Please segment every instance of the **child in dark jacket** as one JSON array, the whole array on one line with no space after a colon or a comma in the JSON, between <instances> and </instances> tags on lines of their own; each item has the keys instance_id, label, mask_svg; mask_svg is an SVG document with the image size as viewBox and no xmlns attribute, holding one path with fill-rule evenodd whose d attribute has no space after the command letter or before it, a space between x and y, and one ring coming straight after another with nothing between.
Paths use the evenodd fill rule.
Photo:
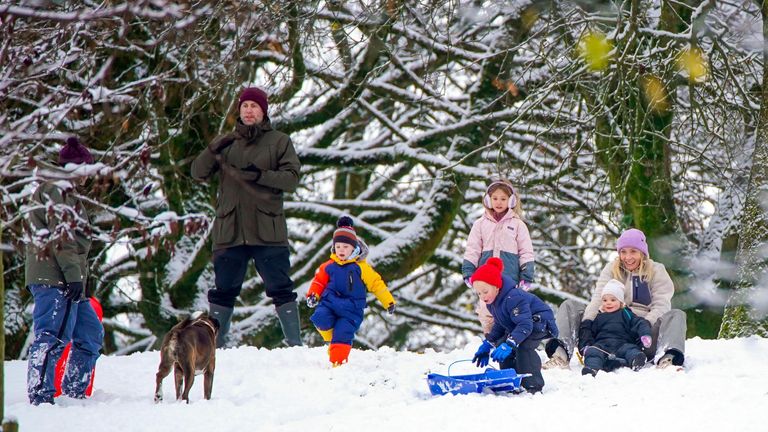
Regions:
<instances>
[{"instance_id":1,"label":"child in dark jacket","mask_svg":"<svg viewBox=\"0 0 768 432\"><path fill-rule=\"evenodd\" d=\"M584 357L584 367L581 375L596 375L598 370L610 371L625 365L637 370L643 367L647 358L641 349L651 347L651 327L648 321L636 315L624 305L624 284L616 279L608 281L602 291L602 304L599 312L594 320L586 320L581 323L579 331L579 350Z\"/></svg>"},{"instance_id":2,"label":"child in dark jacket","mask_svg":"<svg viewBox=\"0 0 768 432\"><path fill-rule=\"evenodd\" d=\"M503 263L498 257L491 257L475 271L470 280L474 290L486 305L494 320L493 326L472 360L480 367L486 366L491 358L499 363L502 369L514 368L519 374L528 373L530 377L522 378L521 386L531 393L540 392L545 384L541 372L541 360L535 349L544 338L558 337L554 314L549 306L535 295L515 287L515 281L503 274Z\"/></svg>"},{"instance_id":3,"label":"child in dark jacket","mask_svg":"<svg viewBox=\"0 0 768 432\"><path fill-rule=\"evenodd\" d=\"M357 238L351 217L342 216L338 221L333 237L332 253L329 260L319 266L307 294L307 305L311 308L318 307L310 318L325 342L330 342L329 360L335 367L347 362L355 334L363 320L363 312L367 305L366 292L372 292L391 316L395 311L395 301L379 274L366 262L367 248L363 242Z\"/></svg>"}]
</instances>

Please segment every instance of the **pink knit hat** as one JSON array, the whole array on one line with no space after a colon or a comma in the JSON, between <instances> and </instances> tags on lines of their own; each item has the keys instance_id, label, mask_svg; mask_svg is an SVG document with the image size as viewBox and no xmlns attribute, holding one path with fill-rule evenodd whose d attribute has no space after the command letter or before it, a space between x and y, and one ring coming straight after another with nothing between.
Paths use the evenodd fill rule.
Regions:
<instances>
[{"instance_id":1,"label":"pink knit hat","mask_svg":"<svg viewBox=\"0 0 768 432\"><path fill-rule=\"evenodd\" d=\"M627 247L631 247L643 252L646 257L649 257L648 247L645 234L638 229L633 228L627 230L622 233L617 242L617 251Z\"/></svg>"}]
</instances>

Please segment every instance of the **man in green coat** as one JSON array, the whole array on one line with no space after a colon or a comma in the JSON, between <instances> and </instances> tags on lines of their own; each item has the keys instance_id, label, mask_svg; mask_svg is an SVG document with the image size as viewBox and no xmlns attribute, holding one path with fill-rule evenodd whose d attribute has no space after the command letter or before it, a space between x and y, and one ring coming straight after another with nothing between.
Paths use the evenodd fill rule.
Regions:
<instances>
[{"instance_id":1,"label":"man in green coat","mask_svg":"<svg viewBox=\"0 0 768 432\"><path fill-rule=\"evenodd\" d=\"M273 129L268 116L268 102L266 93L257 88L245 88L239 98L239 116L234 130L216 138L192 162L191 173L196 180L205 181L218 173L219 181L215 218L212 230L215 280L215 288L208 291L210 314L221 323L216 347L222 347L226 342L236 297L240 294L249 261L253 260L257 270L264 282L267 295L273 300L287 344L291 346L301 345L298 310L294 284L289 275L290 267L286 220L283 209L284 193L295 191L299 183L300 162L288 135Z\"/></svg>"}]
</instances>

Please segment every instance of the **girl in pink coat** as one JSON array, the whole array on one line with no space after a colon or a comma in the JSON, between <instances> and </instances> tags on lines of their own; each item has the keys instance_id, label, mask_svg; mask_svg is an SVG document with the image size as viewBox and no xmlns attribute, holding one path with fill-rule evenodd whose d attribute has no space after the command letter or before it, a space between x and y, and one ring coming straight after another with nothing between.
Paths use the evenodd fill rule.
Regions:
<instances>
[{"instance_id":1,"label":"girl in pink coat","mask_svg":"<svg viewBox=\"0 0 768 432\"><path fill-rule=\"evenodd\" d=\"M491 257L498 257L504 262L504 275L512 279L516 287L527 291L534 278L534 253L528 228L521 218L522 210L520 199L511 183L503 179L492 182L488 187L483 197L484 214L474 223L469 234L462 269L462 274L466 283L476 269L483 264ZM478 301L476 308L484 333L488 333L493 325L493 319L483 301Z\"/></svg>"}]
</instances>

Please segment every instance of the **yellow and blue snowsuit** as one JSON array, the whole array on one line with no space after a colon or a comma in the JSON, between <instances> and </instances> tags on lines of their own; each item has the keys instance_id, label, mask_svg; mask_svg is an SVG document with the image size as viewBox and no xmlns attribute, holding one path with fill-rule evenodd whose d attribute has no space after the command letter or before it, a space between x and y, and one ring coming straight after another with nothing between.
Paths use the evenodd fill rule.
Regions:
<instances>
[{"instance_id":1,"label":"yellow and blue snowsuit","mask_svg":"<svg viewBox=\"0 0 768 432\"><path fill-rule=\"evenodd\" d=\"M396 303L381 277L365 260L358 257L342 261L335 254L331 254L330 259L319 266L306 296L314 295L320 300L316 310L310 318L326 342L330 342L329 353L330 361L336 365L346 362L356 332L363 320L363 313L367 304L366 299L367 292L373 293L385 309Z\"/></svg>"}]
</instances>

